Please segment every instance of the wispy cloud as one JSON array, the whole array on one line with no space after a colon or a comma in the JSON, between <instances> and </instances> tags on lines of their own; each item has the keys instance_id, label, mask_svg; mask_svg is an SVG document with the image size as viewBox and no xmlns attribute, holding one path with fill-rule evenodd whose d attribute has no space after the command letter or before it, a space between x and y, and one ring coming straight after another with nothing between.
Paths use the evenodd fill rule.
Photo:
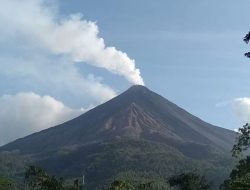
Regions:
<instances>
[{"instance_id":1,"label":"wispy cloud","mask_svg":"<svg viewBox=\"0 0 250 190\"><path fill-rule=\"evenodd\" d=\"M220 108L220 107L224 107L232 104L232 101L221 101L223 102L219 102L215 104L215 107Z\"/></svg>"}]
</instances>

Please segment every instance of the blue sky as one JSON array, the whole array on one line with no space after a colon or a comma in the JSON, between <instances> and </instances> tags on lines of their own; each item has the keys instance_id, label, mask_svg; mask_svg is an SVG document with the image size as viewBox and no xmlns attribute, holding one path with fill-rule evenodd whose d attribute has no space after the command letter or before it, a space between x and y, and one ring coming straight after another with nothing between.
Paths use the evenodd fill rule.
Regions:
<instances>
[{"instance_id":1,"label":"blue sky","mask_svg":"<svg viewBox=\"0 0 250 190\"><path fill-rule=\"evenodd\" d=\"M188 1L180 0L135 1L129 0L125 1L75 0L54 1L38 0L25 0L21 3L16 0L11 1L3 0L0 4L0 65L0 131L3 136L0 145L28 134L57 124L72 118L126 90L130 85L144 81L146 86L195 115L210 123L226 128L234 129L250 120L250 60L242 56L250 47L242 42L242 38L250 29L249 21L250 15L248 8L248 0L207 1L193 0Z\"/></svg>"}]
</instances>

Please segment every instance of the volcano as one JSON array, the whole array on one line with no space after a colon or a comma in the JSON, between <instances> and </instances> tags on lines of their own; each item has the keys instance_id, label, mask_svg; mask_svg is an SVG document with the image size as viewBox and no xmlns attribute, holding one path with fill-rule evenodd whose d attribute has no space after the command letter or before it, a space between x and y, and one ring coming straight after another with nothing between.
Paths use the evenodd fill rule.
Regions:
<instances>
[{"instance_id":1,"label":"volcano","mask_svg":"<svg viewBox=\"0 0 250 190\"><path fill-rule=\"evenodd\" d=\"M92 189L100 187L108 181L115 178L124 178L133 176L133 180L146 179L164 179L171 175L187 171L198 170L206 175L216 183L220 183L228 174L230 162L230 151L232 148L236 134L232 131L209 124L196 117L154 92L143 86L136 85L129 88L128 90L107 102L91 110L76 118L59 125L30 135L10 143L0 148L0 151L12 151L17 150L22 155L29 155L35 164L42 166L52 173L71 178L79 176L84 172L86 176L87 188Z\"/></svg>"}]
</instances>

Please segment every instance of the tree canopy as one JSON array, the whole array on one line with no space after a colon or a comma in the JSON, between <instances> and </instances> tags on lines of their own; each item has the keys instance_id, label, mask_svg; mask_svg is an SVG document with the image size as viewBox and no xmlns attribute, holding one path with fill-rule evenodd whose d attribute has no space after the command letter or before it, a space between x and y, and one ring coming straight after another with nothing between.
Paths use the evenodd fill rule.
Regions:
<instances>
[{"instance_id":1,"label":"tree canopy","mask_svg":"<svg viewBox=\"0 0 250 190\"><path fill-rule=\"evenodd\" d=\"M225 180L221 187L222 190L239 190L250 189L250 156L247 156L247 157L240 159L239 162L233 170L231 171L229 179ZM250 124L246 123L243 127L239 128L238 133L237 139L237 143L233 146L232 152L232 156L236 158L240 158L244 155L242 153L248 149L250 145ZM250 35L250 33L247 37L249 42Z\"/></svg>"},{"instance_id":2,"label":"tree canopy","mask_svg":"<svg viewBox=\"0 0 250 190\"><path fill-rule=\"evenodd\" d=\"M201 176L195 173L189 173L185 174L182 174L174 176L169 179L169 183L172 188L172 186L176 186L178 187L182 190L209 190L211 185L205 178L204 176Z\"/></svg>"},{"instance_id":3,"label":"tree canopy","mask_svg":"<svg viewBox=\"0 0 250 190\"><path fill-rule=\"evenodd\" d=\"M14 188L14 182L13 181L9 179L4 177L0 177L0 190L13 190Z\"/></svg>"}]
</instances>

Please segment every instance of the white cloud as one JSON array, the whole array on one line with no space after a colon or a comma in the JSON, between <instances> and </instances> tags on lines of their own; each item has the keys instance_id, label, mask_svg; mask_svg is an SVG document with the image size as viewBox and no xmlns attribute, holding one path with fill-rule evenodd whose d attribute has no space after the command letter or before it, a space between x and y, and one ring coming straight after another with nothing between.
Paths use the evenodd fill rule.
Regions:
<instances>
[{"instance_id":1,"label":"white cloud","mask_svg":"<svg viewBox=\"0 0 250 190\"><path fill-rule=\"evenodd\" d=\"M250 122L250 98L246 97L242 97L244 98L236 98L233 102L233 108L235 113L237 117L241 123L242 124L249 122Z\"/></svg>"},{"instance_id":2,"label":"white cloud","mask_svg":"<svg viewBox=\"0 0 250 190\"><path fill-rule=\"evenodd\" d=\"M237 128L233 129L234 132L239 133L239 129Z\"/></svg>"},{"instance_id":3,"label":"white cloud","mask_svg":"<svg viewBox=\"0 0 250 190\"><path fill-rule=\"evenodd\" d=\"M86 109L72 109L66 106L61 102L57 100L50 96L41 96L32 92L27 92L25 93L19 93L15 95L4 95L0 97L0 133L1 135L0 140L0 144L4 144L17 138L22 137L29 134L58 124L74 118L79 115L86 111Z\"/></svg>"},{"instance_id":4,"label":"white cloud","mask_svg":"<svg viewBox=\"0 0 250 190\"><path fill-rule=\"evenodd\" d=\"M44 4L44 1L40 0L11 0L13 1L3 0L0 4L0 23L5 24L4 29L6 27L19 34L25 36L30 40L32 39L34 43L50 51L55 54L63 55L67 55L71 57L72 61L76 62L87 63L97 67L104 68L111 72L125 77L130 82L134 84L144 84L142 77L140 75L140 71L135 66L134 60L130 59L127 54L118 50L114 47L106 47L103 39L98 36L99 31L97 25L93 22L84 20L80 14L71 15L65 19L59 19L55 11Z\"/></svg>"}]
</instances>

